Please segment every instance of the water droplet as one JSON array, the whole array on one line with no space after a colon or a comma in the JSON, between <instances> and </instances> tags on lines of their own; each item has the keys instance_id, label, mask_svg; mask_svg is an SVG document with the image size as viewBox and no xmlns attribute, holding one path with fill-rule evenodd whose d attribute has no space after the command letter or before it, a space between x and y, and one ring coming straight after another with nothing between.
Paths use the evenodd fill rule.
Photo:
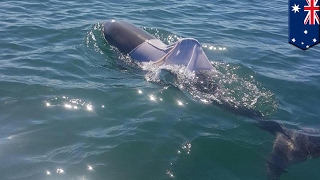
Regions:
<instances>
[{"instance_id":1,"label":"water droplet","mask_svg":"<svg viewBox=\"0 0 320 180\"><path fill-rule=\"evenodd\" d=\"M58 168L56 172L59 174L65 173L64 172L64 170L62 168Z\"/></svg>"},{"instance_id":2,"label":"water droplet","mask_svg":"<svg viewBox=\"0 0 320 180\"><path fill-rule=\"evenodd\" d=\"M65 104L65 108L70 109L73 107L69 104Z\"/></svg>"},{"instance_id":3,"label":"water droplet","mask_svg":"<svg viewBox=\"0 0 320 180\"><path fill-rule=\"evenodd\" d=\"M88 111L92 111L93 109L92 105L90 104L89 103L86 107Z\"/></svg>"},{"instance_id":4,"label":"water droplet","mask_svg":"<svg viewBox=\"0 0 320 180\"><path fill-rule=\"evenodd\" d=\"M151 101L156 101L156 97L154 95L150 95L149 97Z\"/></svg>"},{"instance_id":5,"label":"water droplet","mask_svg":"<svg viewBox=\"0 0 320 180\"><path fill-rule=\"evenodd\" d=\"M92 166L88 165L88 170L91 171L93 170Z\"/></svg>"},{"instance_id":6,"label":"water droplet","mask_svg":"<svg viewBox=\"0 0 320 180\"><path fill-rule=\"evenodd\" d=\"M177 102L179 106L183 106L183 102L182 102L178 100Z\"/></svg>"}]
</instances>

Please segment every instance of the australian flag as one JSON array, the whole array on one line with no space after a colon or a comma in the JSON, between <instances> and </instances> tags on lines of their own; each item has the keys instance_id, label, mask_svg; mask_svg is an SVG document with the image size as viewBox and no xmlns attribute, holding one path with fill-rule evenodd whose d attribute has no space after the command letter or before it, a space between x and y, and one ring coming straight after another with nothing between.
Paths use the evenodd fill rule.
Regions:
<instances>
[{"instance_id":1,"label":"australian flag","mask_svg":"<svg viewBox=\"0 0 320 180\"><path fill-rule=\"evenodd\" d=\"M320 31L319 26L320 18L319 20L320 15L319 12L320 8L318 0L289 0L289 43L290 43L304 50L306 50L311 47L319 43L320 41Z\"/></svg>"}]
</instances>

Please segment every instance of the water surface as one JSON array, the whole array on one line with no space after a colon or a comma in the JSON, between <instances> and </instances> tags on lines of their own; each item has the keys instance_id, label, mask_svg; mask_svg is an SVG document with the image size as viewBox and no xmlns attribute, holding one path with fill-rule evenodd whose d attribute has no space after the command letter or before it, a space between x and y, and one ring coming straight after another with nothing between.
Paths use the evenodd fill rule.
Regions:
<instances>
[{"instance_id":1,"label":"water surface","mask_svg":"<svg viewBox=\"0 0 320 180\"><path fill-rule=\"evenodd\" d=\"M85 1L64 1L52 0L45 2L37 0L27 1L5 0L0 3L1 11L0 38L0 179L114 179L119 180L124 179L191 179L267 179L266 162L271 152L274 139L273 135L254 126L251 119L234 114L221 108L194 100L190 95L173 86L154 83L146 80L147 72L133 65L104 41L100 27L103 22L110 19L125 20L143 28L167 43L171 43L178 37L194 37L203 45L208 57L216 67L241 79L256 83L270 93L270 104L260 104L259 108L268 113L267 118L277 120L289 128L296 129L304 128L319 129L320 71L319 46L303 51L287 43L288 39L287 21L288 15L287 1L264 2L255 0L236 1L232 0L218 0L206 1L198 0L176 1L114 1L102 2L93 0ZM320 159L313 159L291 166L280 179L319 179L318 167Z\"/></svg>"}]
</instances>

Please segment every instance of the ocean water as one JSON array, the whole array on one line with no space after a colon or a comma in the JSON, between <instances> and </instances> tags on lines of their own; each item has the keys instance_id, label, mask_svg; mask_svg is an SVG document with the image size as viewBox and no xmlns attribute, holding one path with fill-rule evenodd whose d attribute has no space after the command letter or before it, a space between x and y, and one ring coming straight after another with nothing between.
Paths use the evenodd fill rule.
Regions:
<instances>
[{"instance_id":1,"label":"ocean water","mask_svg":"<svg viewBox=\"0 0 320 180\"><path fill-rule=\"evenodd\" d=\"M109 19L125 20L140 27L169 44L181 37L195 37L203 46L204 50L214 66L224 75L224 82L232 82L242 88L227 87L224 92L236 101L245 104L254 100L254 107L264 114L266 119L274 120L293 130L307 129L319 132L320 68L320 44L306 51L301 50L288 43L288 1L224 0L148 1L144 0L132 1L122 0L105 2L93 0L82 1L36 0L25 1L3 0L0 5L0 179L56 180L60 179L117 180L135 179L139 180L162 179L197 180L220 179L268 179L267 162L271 153L275 136L255 126L254 120L194 98L191 92L170 84L157 83L151 74L106 43L102 33L102 23ZM319 167L320 159L315 158L290 166L280 179L320 179Z\"/></svg>"}]
</instances>

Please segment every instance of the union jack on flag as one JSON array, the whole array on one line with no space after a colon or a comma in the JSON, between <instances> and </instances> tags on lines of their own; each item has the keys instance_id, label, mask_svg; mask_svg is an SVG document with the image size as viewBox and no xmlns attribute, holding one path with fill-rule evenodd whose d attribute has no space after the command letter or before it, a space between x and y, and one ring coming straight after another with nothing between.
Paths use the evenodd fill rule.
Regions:
<instances>
[{"instance_id":1,"label":"union jack on flag","mask_svg":"<svg viewBox=\"0 0 320 180\"><path fill-rule=\"evenodd\" d=\"M289 0L289 43L290 43L304 50L305 50L319 43L320 41L320 17L319 12L320 8L318 0Z\"/></svg>"}]
</instances>

